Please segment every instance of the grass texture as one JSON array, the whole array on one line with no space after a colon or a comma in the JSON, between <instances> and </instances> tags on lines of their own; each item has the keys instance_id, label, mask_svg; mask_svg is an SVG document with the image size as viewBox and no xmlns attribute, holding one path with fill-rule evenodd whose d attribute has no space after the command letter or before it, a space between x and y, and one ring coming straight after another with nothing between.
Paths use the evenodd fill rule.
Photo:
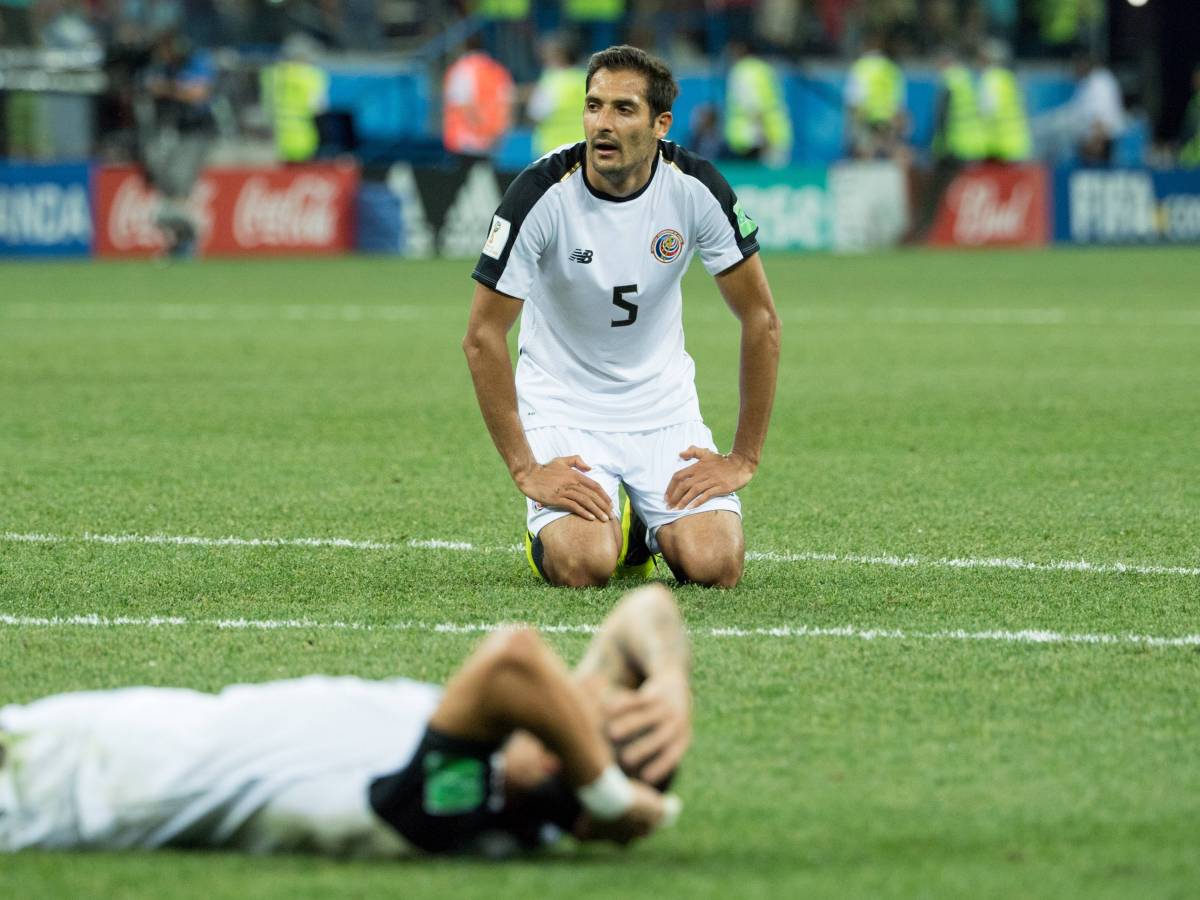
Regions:
<instances>
[{"instance_id":1,"label":"grass texture","mask_svg":"<svg viewBox=\"0 0 1200 900\"><path fill-rule=\"evenodd\" d=\"M696 740L678 785L687 805L679 827L632 849L567 848L509 865L427 860L388 865L214 854L23 854L0 861L2 897L650 896L1187 897L1200 881L1200 638L1200 316L1192 248L765 258L785 332L778 398L762 468L743 494L749 560L744 583L733 592L677 591L695 642ZM318 672L444 680L478 637L431 627L498 622L596 625L627 584L574 593L541 586L516 551L525 510L483 428L459 346L472 288L466 263L353 259L183 264L7 264L0 272L0 704L60 691L146 683L203 688ZM706 419L723 449L730 445L738 407L736 326L699 265L685 279L686 330ZM571 660L581 654L586 637L566 632L550 639ZM350 546L302 545L306 538L347 540Z\"/></svg>"}]
</instances>

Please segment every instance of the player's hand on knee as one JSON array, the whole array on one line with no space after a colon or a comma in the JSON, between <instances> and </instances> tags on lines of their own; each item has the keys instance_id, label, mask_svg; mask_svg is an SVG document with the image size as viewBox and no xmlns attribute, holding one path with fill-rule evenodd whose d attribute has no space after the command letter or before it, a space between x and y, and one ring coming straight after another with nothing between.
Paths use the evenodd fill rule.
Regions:
<instances>
[{"instance_id":1,"label":"player's hand on knee","mask_svg":"<svg viewBox=\"0 0 1200 900\"><path fill-rule=\"evenodd\" d=\"M665 497L668 508L689 508L701 505L711 499L732 493L745 486L753 476L755 468L751 462L736 453L723 455L706 448L691 446L680 454L681 459L698 461L675 473L668 486Z\"/></svg>"},{"instance_id":2,"label":"player's hand on knee","mask_svg":"<svg viewBox=\"0 0 1200 900\"><path fill-rule=\"evenodd\" d=\"M563 509L590 521L608 521L612 511L610 497L601 485L584 475L590 468L580 456L575 455L555 458L544 464L535 464L531 469L517 477L517 484L523 494L536 502L548 507Z\"/></svg>"},{"instance_id":3,"label":"player's hand on knee","mask_svg":"<svg viewBox=\"0 0 1200 900\"><path fill-rule=\"evenodd\" d=\"M620 694L606 703L607 730L610 738L618 748L622 768L649 784L658 784L677 768L690 744L692 735L691 710L691 694L686 675L674 672L651 676L635 691Z\"/></svg>"}]
</instances>

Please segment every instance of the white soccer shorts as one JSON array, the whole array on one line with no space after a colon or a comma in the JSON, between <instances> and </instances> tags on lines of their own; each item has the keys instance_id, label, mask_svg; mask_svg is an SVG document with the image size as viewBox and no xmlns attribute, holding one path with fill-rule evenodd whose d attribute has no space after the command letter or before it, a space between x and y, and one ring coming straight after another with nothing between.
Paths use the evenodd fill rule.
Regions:
<instances>
[{"instance_id":1,"label":"white soccer shorts","mask_svg":"<svg viewBox=\"0 0 1200 900\"><path fill-rule=\"evenodd\" d=\"M692 445L716 451L711 431L699 420L642 432L602 432L555 426L532 429L525 432L536 460L543 464L557 457L579 455L591 468L585 475L600 484L609 495L614 517L619 515L619 487L623 484L635 510L650 529L649 546L652 552L659 552L656 537L658 529L688 515L725 509L741 516L741 503L736 493L715 497L692 509L669 509L664 495L674 474L696 461L680 459L680 454ZM570 514L563 509L541 505L527 498L527 529L536 536L550 522Z\"/></svg>"}]
</instances>

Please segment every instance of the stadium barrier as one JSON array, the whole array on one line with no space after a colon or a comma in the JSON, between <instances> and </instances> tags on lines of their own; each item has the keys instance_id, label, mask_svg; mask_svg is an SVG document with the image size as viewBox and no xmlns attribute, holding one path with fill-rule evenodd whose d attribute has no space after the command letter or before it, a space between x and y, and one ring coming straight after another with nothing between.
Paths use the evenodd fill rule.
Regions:
<instances>
[{"instance_id":1,"label":"stadium barrier","mask_svg":"<svg viewBox=\"0 0 1200 900\"><path fill-rule=\"evenodd\" d=\"M931 245L971 247L992 246L1037 246L1047 244L1050 235L1049 196L1049 172L1040 165L985 165L969 167L955 177L942 196L928 241Z\"/></svg>"},{"instance_id":2,"label":"stadium barrier","mask_svg":"<svg viewBox=\"0 0 1200 900\"><path fill-rule=\"evenodd\" d=\"M490 226L492 217L515 173L500 172L487 162L472 162L453 168L419 168L407 163L396 163L382 174L382 188L365 181L364 189L370 198L366 203L371 212L386 215L384 226L392 230L380 235L359 234L359 249L370 252L391 252L410 257L472 258L477 256Z\"/></svg>"},{"instance_id":3,"label":"stadium barrier","mask_svg":"<svg viewBox=\"0 0 1200 900\"><path fill-rule=\"evenodd\" d=\"M357 166L345 164L314 164L298 166L262 168L209 168L204 171L191 194L190 205L199 227L199 251L201 255L334 254L345 252L354 248L355 226L354 215L359 176ZM94 250L101 257L146 257L163 250L163 236L154 221L161 202L160 194L144 180L141 170L131 166L99 166L93 172L95 229Z\"/></svg>"},{"instance_id":4,"label":"stadium barrier","mask_svg":"<svg viewBox=\"0 0 1200 900\"><path fill-rule=\"evenodd\" d=\"M402 162L364 178L354 163L206 169L190 199L200 225L201 255L338 254L351 251L472 259L478 252L492 215L513 175L478 162L457 168L420 168ZM1106 244L1200 243L1200 170L1089 169L986 165L966 167L947 186L929 234L929 244L941 247L1037 246L1049 243ZM162 251L162 238L154 220L161 200L136 167L77 164L13 164L0 164L0 257L147 257ZM906 174L892 163L855 163L773 170L738 163L721 167L757 224L764 249L787 251L856 251L899 245L909 227L910 211Z\"/></svg>"},{"instance_id":5,"label":"stadium barrier","mask_svg":"<svg viewBox=\"0 0 1200 900\"><path fill-rule=\"evenodd\" d=\"M1038 246L1052 242L1072 244L1163 244L1200 242L1200 170L1110 169L1063 167L1053 170L1034 164L1006 166L985 164L966 168L945 189L928 242L935 246Z\"/></svg>"},{"instance_id":6,"label":"stadium barrier","mask_svg":"<svg viewBox=\"0 0 1200 900\"><path fill-rule=\"evenodd\" d=\"M1057 241L1084 244L1141 243L1192 243L1200 241L1200 170L1149 171L1141 170L1060 169L1054 175L1054 236Z\"/></svg>"},{"instance_id":7,"label":"stadium barrier","mask_svg":"<svg viewBox=\"0 0 1200 900\"><path fill-rule=\"evenodd\" d=\"M846 163L827 168L805 167L777 170L742 164L722 165L722 170L748 211L759 225L762 245L767 249L790 251L852 251L895 245L906 230L908 218L907 194L903 173L892 163ZM361 251L419 257L471 258L477 255L492 216L513 175L496 171L484 162L457 169L418 168L402 162L391 167L379 182L365 180L359 197L360 222L371 225L360 230L357 246Z\"/></svg>"},{"instance_id":8,"label":"stadium barrier","mask_svg":"<svg viewBox=\"0 0 1200 900\"><path fill-rule=\"evenodd\" d=\"M0 256L71 257L88 256L91 251L93 228L89 167L85 164L59 164L45 165L0 163Z\"/></svg>"},{"instance_id":9,"label":"stadium barrier","mask_svg":"<svg viewBox=\"0 0 1200 900\"><path fill-rule=\"evenodd\" d=\"M721 170L748 211L760 227L760 244L768 250L811 250L857 251L896 245L907 229L909 214L906 182L900 167L888 162L847 162L828 167L798 167L776 170L745 164L722 164Z\"/></svg>"}]
</instances>

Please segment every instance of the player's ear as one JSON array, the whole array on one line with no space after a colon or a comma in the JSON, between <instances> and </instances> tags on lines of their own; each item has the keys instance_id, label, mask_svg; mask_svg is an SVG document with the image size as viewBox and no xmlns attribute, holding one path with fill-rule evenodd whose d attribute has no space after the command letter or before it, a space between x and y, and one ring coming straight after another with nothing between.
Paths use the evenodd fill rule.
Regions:
<instances>
[{"instance_id":1,"label":"player's ear","mask_svg":"<svg viewBox=\"0 0 1200 900\"><path fill-rule=\"evenodd\" d=\"M673 116L672 112L668 110L661 113L655 118L654 125L654 130L657 138L661 139L665 138L669 130L673 120Z\"/></svg>"}]
</instances>

